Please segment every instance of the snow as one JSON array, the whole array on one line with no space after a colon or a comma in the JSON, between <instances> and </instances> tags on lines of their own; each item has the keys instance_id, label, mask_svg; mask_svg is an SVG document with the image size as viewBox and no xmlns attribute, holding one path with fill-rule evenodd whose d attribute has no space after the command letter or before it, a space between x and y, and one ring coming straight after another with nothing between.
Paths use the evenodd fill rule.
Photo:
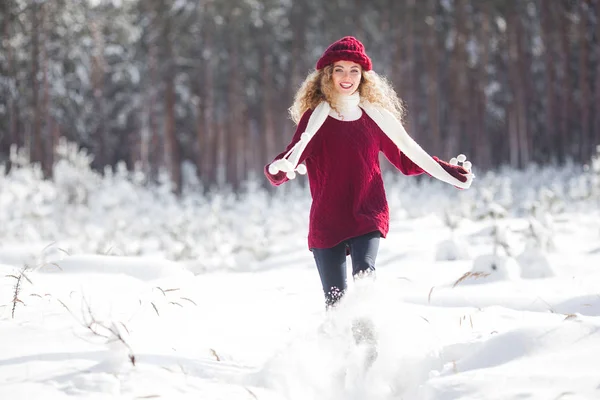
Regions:
<instances>
[{"instance_id":1,"label":"snow","mask_svg":"<svg viewBox=\"0 0 600 400\"><path fill-rule=\"evenodd\" d=\"M567 190L555 192L557 197L547 196L541 187L532 187L530 174L507 171L499 176L479 174L477 183L468 191L401 176L387 182L392 216L391 232L380 244L376 279L351 282L349 292L336 310L325 313L318 275L310 252L306 248L306 228L310 198L299 182L291 182L269 194L254 185L238 199L224 192L205 196L188 188L180 201L160 187L144 188L123 170L101 179L78 164L85 156L64 153L55 182L41 183L39 174L24 164L0 176L0 333L0 399L251 399L279 400L396 399L452 400L457 399L600 399L600 376L597 365L600 354L600 227L597 198L571 199ZM377 357L371 364L372 344L355 342L351 329L358 320L374 325ZM546 189L559 182L565 188L582 177L571 171L538 172ZM532 195L537 198L536 213L525 205ZM557 201L568 206L553 209Z\"/></svg>"},{"instance_id":2,"label":"snow","mask_svg":"<svg viewBox=\"0 0 600 400\"><path fill-rule=\"evenodd\" d=\"M436 261L451 261L465 259L469 259L469 249L468 242L462 239L457 238L453 238L441 242L438 244L436 252Z\"/></svg>"}]
</instances>

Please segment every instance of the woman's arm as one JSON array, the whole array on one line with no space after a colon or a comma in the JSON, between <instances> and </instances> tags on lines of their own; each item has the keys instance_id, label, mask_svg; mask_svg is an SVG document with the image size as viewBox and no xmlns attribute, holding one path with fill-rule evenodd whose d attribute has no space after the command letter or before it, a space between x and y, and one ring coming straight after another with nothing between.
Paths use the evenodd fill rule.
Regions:
<instances>
[{"instance_id":1,"label":"woman's arm","mask_svg":"<svg viewBox=\"0 0 600 400\"><path fill-rule=\"evenodd\" d=\"M298 124L294 135L291 141L288 145L285 150L276 156L273 161L280 159L300 140L301 135L305 132L312 110L307 110L302 116ZM275 175L270 174L268 170L270 163L264 167L264 175L268 178L272 185L277 186L281 185L289 180L286 175L286 172L282 171L277 172ZM298 164L304 162L310 153L309 146L310 148L310 142L308 147L304 150L301 156Z\"/></svg>"},{"instance_id":2,"label":"woman's arm","mask_svg":"<svg viewBox=\"0 0 600 400\"><path fill-rule=\"evenodd\" d=\"M412 175L420 175L425 171L405 155L392 141L389 137L382 132L380 132L380 151L382 151L387 159L399 170L405 175L411 176Z\"/></svg>"},{"instance_id":3,"label":"woman's arm","mask_svg":"<svg viewBox=\"0 0 600 400\"><path fill-rule=\"evenodd\" d=\"M390 162L405 175L418 175L426 172L402 152L398 148L391 140L388 136L382 133L381 136L381 150ZM435 156L431 157L447 172L455 178L462 182L466 182L468 177L464 176L469 173L466 169L459 165L454 165L444 161Z\"/></svg>"}]
</instances>

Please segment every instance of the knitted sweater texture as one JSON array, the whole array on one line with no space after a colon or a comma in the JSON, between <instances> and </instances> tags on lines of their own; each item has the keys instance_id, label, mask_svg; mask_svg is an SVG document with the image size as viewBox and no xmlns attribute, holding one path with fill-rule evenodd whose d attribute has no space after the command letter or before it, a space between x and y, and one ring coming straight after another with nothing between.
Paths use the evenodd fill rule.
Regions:
<instances>
[{"instance_id":1,"label":"knitted sweater texture","mask_svg":"<svg viewBox=\"0 0 600 400\"><path fill-rule=\"evenodd\" d=\"M347 239L378 230L384 238L389 230L389 211L379 161L379 155L381 151L391 163L405 175L417 175L425 172L401 152L398 148L370 117L363 110L361 118L354 121L341 121L330 116L326 120L303 152L300 161L306 165L312 199L309 224L308 248L331 248ZM305 130L312 110L308 110L302 116L292 140L284 152L274 158L279 159L300 140L300 136ZM283 171L273 176L268 171L268 164L263 172L273 185L277 186L289 180Z\"/></svg>"}]
</instances>

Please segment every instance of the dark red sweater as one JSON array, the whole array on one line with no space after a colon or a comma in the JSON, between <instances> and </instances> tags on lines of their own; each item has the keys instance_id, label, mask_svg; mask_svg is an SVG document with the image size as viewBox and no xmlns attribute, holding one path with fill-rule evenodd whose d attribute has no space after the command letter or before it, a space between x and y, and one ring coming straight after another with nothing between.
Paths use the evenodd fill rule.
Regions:
<instances>
[{"instance_id":1,"label":"dark red sweater","mask_svg":"<svg viewBox=\"0 0 600 400\"><path fill-rule=\"evenodd\" d=\"M357 121L341 121L329 116L307 146L299 161L306 164L312 199L310 214L308 242L309 248L330 248L347 239L378 230L384 238L389 230L389 213L379 161L379 153L383 152L387 159L405 175L417 175L424 172L421 168L405 156L369 116L363 111L362 115ZM292 140L285 151L278 155L275 159L280 159L300 139L300 135L305 131L312 109L302 116ZM277 186L289 180L282 171L274 175L269 174L266 165L265 174L273 185Z\"/></svg>"}]
</instances>

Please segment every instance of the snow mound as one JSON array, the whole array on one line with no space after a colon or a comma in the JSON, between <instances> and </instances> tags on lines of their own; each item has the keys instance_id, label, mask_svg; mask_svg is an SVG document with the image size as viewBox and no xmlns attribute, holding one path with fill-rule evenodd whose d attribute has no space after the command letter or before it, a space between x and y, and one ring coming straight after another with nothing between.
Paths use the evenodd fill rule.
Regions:
<instances>
[{"instance_id":1,"label":"snow mound","mask_svg":"<svg viewBox=\"0 0 600 400\"><path fill-rule=\"evenodd\" d=\"M594 359L589 357L590 348L594 347L591 337L598 331L597 321L580 317L573 318L571 322L559 318L550 317L546 323L536 326L518 327L501 332L483 336L470 341L448 345L442 351L445 365L439 376L433 377L424 385L421 398L429 400L444 398L492 398L496 399L517 398L561 398L557 393L587 393L581 397L574 396L573 398L597 398L597 388L594 383L586 383L585 377L595 377ZM494 396L482 397L477 388L485 379L491 383ZM589 392L595 392L594 396L589 396ZM501 376L510 378L497 379Z\"/></svg>"},{"instance_id":2,"label":"snow mound","mask_svg":"<svg viewBox=\"0 0 600 400\"><path fill-rule=\"evenodd\" d=\"M516 259L521 269L521 278L528 279L536 279L554 277L556 274L547 257L541 250L532 248L525 251L519 255Z\"/></svg>"},{"instance_id":3,"label":"snow mound","mask_svg":"<svg viewBox=\"0 0 600 400\"><path fill-rule=\"evenodd\" d=\"M485 341L475 341L472 347L466 351L462 358L452 361L451 365L447 365L441 375L458 373L472 370L490 368L511 362L527 354L531 356L534 352L539 350L538 340L539 332L529 328L523 328L498 334L490 335Z\"/></svg>"},{"instance_id":4,"label":"snow mound","mask_svg":"<svg viewBox=\"0 0 600 400\"><path fill-rule=\"evenodd\" d=\"M0 264L5 264L20 268L26 265L30 266L34 266L36 263L36 257L33 251L31 249L34 247L31 245L24 245L13 244L0 247Z\"/></svg>"},{"instance_id":5,"label":"snow mound","mask_svg":"<svg viewBox=\"0 0 600 400\"><path fill-rule=\"evenodd\" d=\"M44 268L40 269L41 272L54 273L54 272L69 273L91 273L124 274L142 280L147 281L174 276L194 275L177 263L162 259L135 257L92 255L73 255Z\"/></svg>"},{"instance_id":6,"label":"snow mound","mask_svg":"<svg viewBox=\"0 0 600 400\"><path fill-rule=\"evenodd\" d=\"M436 250L436 261L447 261L464 260L470 258L469 254L468 245L464 240L456 239L449 239L439 243Z\"/></svg>"},{"instance_id":7,"label":"snow mound","mask_svg":"<svg viewBox=\"0 0 600 400\"><path fill-rule=\"evenodd\" d=\"M553 307L556 312L571 315L580 314L586 316L600 316L600 296L594 294L590 294L567 299Z\"/></svg>"},{"instance_id":8,"label":"snow mound","mask_svg":"<svg viewBox=\"0 0 600 400\"><path fill-rule=\"evenodd\" d=\"M478 273L483 274L483 279L469 280L469 282L478 282L483 283L492 281L513 280L519 279L520 275L520 267L514 258L510 257L491 254L486 254L477 257L474 261L471 273Z\"/></svg>"}]
</instances>

